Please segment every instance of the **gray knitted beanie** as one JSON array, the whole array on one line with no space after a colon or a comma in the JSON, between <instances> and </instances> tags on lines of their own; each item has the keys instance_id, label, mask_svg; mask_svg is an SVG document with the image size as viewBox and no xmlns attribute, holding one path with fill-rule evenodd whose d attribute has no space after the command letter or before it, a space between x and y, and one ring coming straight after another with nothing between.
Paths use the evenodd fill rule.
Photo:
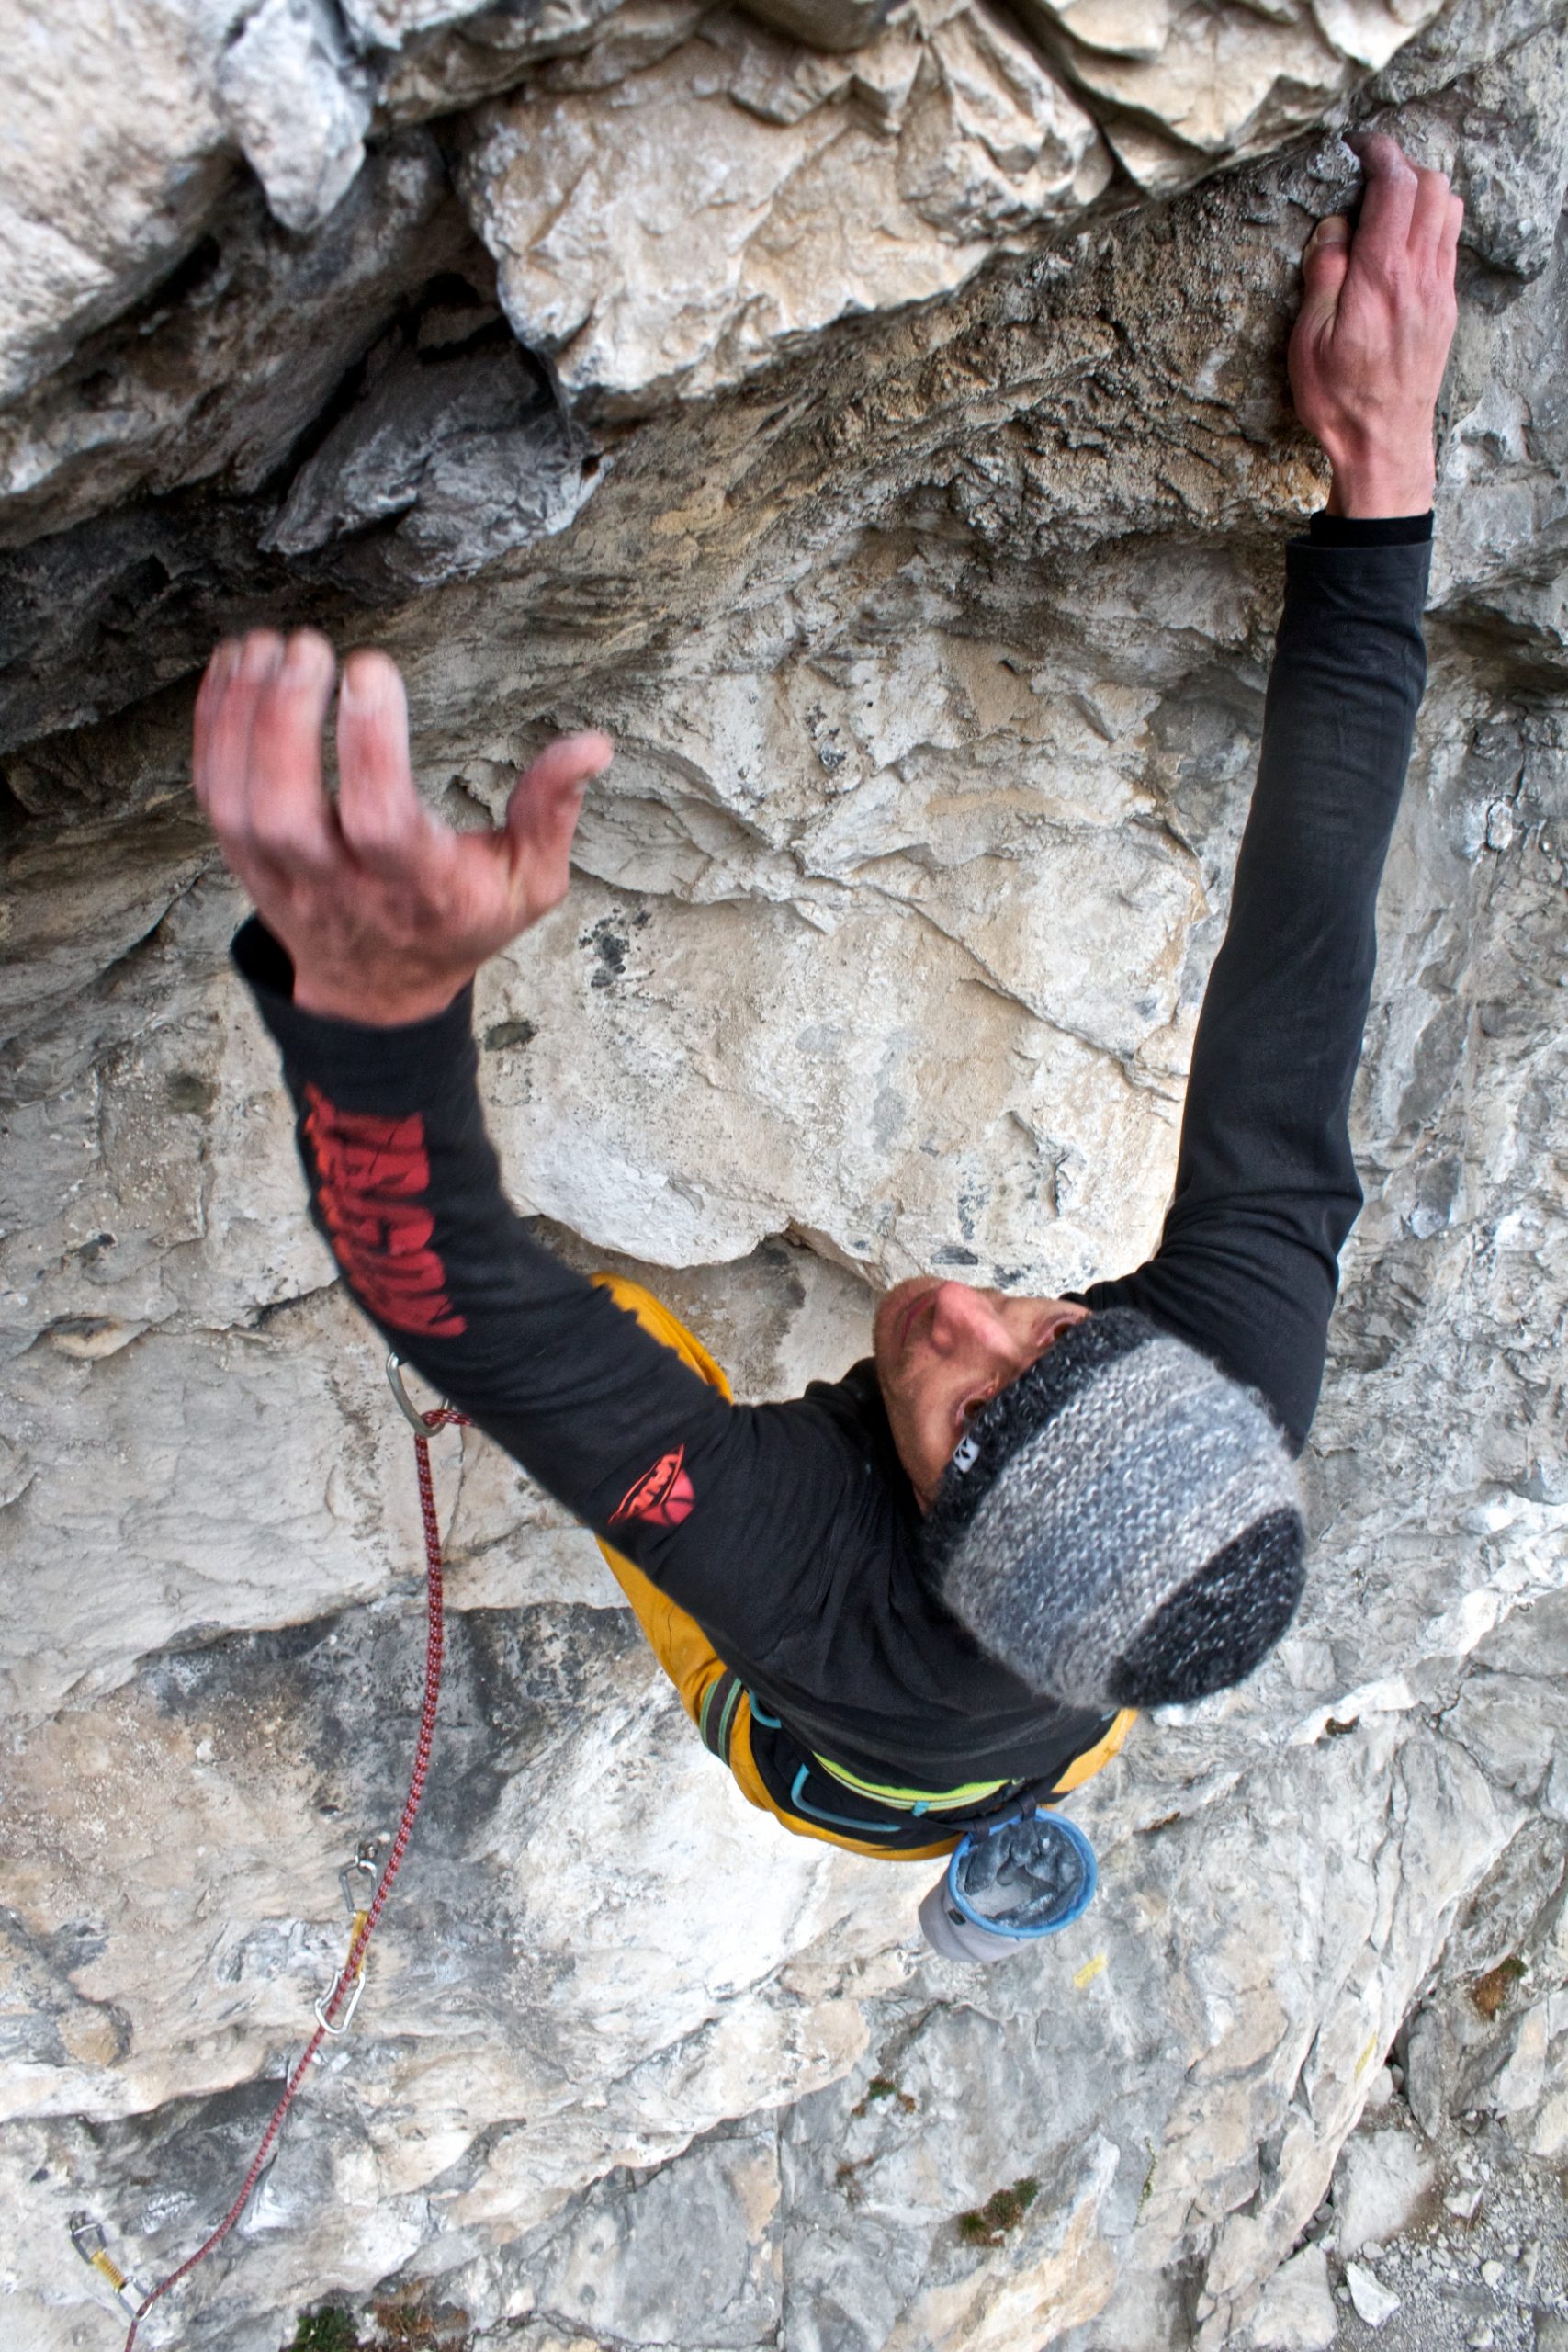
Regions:
<instances>
[{"instance_id":1,"label":"gray knitted beanie","mask_svg":"<svg viewBox=\"0 0 1568 2352\"><path fill-rule=\"evenodd\" d=\"M982 1645L1036 1690L1071 1706L1105 1710L1193 1700L1244 1679L1286 1630L1303 1592L1304 1537L1292 1464L1281 1434L1261 1400L1196 1351L1129 1308L1096 1313L1064 1331L1038 1362L979 1410L947 1468L924 1529L924 1550L945 1602Z\"/></svg>"}]
</instances>

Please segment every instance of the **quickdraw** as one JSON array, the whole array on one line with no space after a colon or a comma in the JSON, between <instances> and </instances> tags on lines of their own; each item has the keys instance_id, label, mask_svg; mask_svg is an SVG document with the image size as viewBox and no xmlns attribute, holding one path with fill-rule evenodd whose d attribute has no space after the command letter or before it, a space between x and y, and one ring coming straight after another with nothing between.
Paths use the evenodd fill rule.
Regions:
<instances>
[{"instance_id":1,"label":"quickdraw","mask_svg":"<svg viewBox=\"0 0 1568 2352\"><path fill-rule=\"evenodd\" d=\"M272 2157L280 2129L310 2068L326 2040L346 2032L364 1990L367 1951L405 1855L424 1792L438 1702L444 1651L444 1561L429 1453L429 1436L445 1426L466 1427L468 1417L444 1405L422 1413L407 1395L400 1360L394 1352L387 1358L387 1375L398 1405L412 1427L426 1564L426 1654L424 1683L413 1765L399 1825L378 1872L372 1850L363 1845L339 1877L353 1920L345 1959L330 1990L315 2003L316 2030L291 2072L238 2193L223 2218L193 2254L143 2294L109 2256L103 2226L87 2213L73 2213L68 2226L78 2255L107 2279L132 2316L123 2352L134 2352L140 2323L156 2304L197 2267L232 2230Z\"/></svg>"}]
</instances>

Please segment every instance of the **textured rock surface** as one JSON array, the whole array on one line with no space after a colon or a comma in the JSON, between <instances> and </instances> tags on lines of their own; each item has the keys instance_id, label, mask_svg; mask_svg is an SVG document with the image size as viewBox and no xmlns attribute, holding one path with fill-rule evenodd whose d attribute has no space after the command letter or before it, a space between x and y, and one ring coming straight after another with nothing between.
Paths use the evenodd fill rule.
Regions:
<instances>
[{"instance_id":1,"label":"textured rock surface","mask_svg":"<svg viewBox=\"0 0 1568 2352\"><path fill-rule=\"evenodd\" d=\"M498 261L502 298L519 337L554 351L570 389L641 399L715 390L795 339L848 312L887 309L949 290L1008 239L1100 196L1112 167L1093 123L1013 31L969 0L918 0L870 44L839 60L805 51L720 12L656 66L621 81L613 109L594 87L565 96L552 77L482 118L464 177L477 227Z\"/></svg>"},{"instance_id":2,"label":"textured rock surface","mask_svg":"<svg viewBox=\"0 0 1568 2352\"><path fill-rule=\"evenodd\" d=\"M217 86L227 121L264 188L274 216L288 229L307 232L321 224L345 194L365 158L364 135L373 107L367 77L355 73L330 0L265 0L245 17L220 62Z\"/></svg>"},{"instance_id":3,"label":"textured rock surface","mask_svg":"<svg viewBox=\"0 0 1568 2352\"><path fill-rule=\"evenodd\" d=\"M389 1827L406 1766L421 1644L411 1470L378 1366L299 1212L276 1073L223 958L237 907L184 797L190 674L218 629L264 613L392 647L411 678L421 776L434 801L497 808L517 760L550 728L592 719L615 730L568 908L486 977L479 1004L487 1091L517 1194L586 1262L628 1253L756 1395L786 1392L863 1349L874 1284L923 1265L1052 1289L1130 1261L1156 1229L1191 1030L1246 802L1279 582L1279 539L1322 493L1277 390L1296 259L1311 219L1345 200L1348 153L1326 130L1277 153L1352 90L1359 116L1453 164L1472 204L1438 510L1433 675L1382 916L1384 943L1357 1121L1368 1202L1310 1461L1317 1567L1291 1640L1242 1693L1141 1727L1122 1761L1074 1801L1103 1861L1091 1912L1048 1950L981 1978L922 1955L912 1912L925 1879L790 1840L746 1812L649 1668L591 1544L480 1443L443 1441L453 1561L451 1679L426 1818L351 2040L310 2090L243 2228L151 2341L276 2352L297 2312L389 2294L450 2342L795 2352L1239 2352L1372 2339L1338 2298L1348 2256L1400 2304L1378 2344L1445 2352L1483 2324L1513 2346L1565 2294L1560 2168L1568 2147L1562 983L1568 982L1568 137L1562 20L1529 0L1415 23L1377 7L1190 16L1095 0L1017 13L566 0L476 15L444 0L29 17L8 138L0 737L6 888L0 1519L9 1562L2 1757L5 2278L29 2352L113 2340L65 2221L86 2209L146 2278L187 2250L221 2211L346 1927L335 1881L357 1844ZM1384 2256L1362 2191L1395 2176L1433 2184ZM958 2225L1002 2188L1038 2184L989 2245Z\"/></svg>"},{"instance_id":4,"label":"textured rock surface","mask_svg":"<svg viewBox=\"0 0 1568 2352\"><path fill-rule=\"evenodd\" d=\"M218 63L226 34L242 12L242 0L149 0L145 6L106 11L93 0L63 0L45 17L25 0L6 0L0 22L8 87L0 186L0 238L7 259L0 304L0 392L13 397L66 356L77 337L147 290L194 241L232 164L217 96Z\"/></svg>"}]
</instances>

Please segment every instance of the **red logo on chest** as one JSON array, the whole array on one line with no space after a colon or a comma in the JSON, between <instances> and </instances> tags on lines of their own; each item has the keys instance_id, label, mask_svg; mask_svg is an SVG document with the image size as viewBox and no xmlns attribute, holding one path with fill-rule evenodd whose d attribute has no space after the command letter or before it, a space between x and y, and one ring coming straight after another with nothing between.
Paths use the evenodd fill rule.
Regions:
<instances>
[{"instance_id":1,"label":"red logo on chest","mask_svg":"<svg viewBox=\"0 0 1568 2352\"><path fill-rule=\"evenodd\" d=\"M632 1486L611 1517L609 1524L635 1519L655 1526L675 1526L686 1520L694 1507L696 1497L691 1480L683 1469L684 1446L665 1454Z\"/></svg>"}]
</instances>

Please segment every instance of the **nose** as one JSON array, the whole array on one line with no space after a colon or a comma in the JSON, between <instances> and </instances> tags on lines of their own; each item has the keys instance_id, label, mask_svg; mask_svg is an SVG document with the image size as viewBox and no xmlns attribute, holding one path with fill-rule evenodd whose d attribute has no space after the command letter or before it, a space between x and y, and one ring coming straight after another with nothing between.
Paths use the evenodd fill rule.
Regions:
<instances>
[{"instance_id":1,"label":"nose","mask_svg":"<svg viewBox=\"0 0 1568 2352\"><path fill-rule=\"evenodd\" d=\"M1013 1351L1010 1337L987 1294L964 1283L950 1281L940 1283L933 1295L930 1336L931 1345L941 1353L951 1355L982 1350L987 1358L1009 1359Z\"/></svg>"}]
</instances>

